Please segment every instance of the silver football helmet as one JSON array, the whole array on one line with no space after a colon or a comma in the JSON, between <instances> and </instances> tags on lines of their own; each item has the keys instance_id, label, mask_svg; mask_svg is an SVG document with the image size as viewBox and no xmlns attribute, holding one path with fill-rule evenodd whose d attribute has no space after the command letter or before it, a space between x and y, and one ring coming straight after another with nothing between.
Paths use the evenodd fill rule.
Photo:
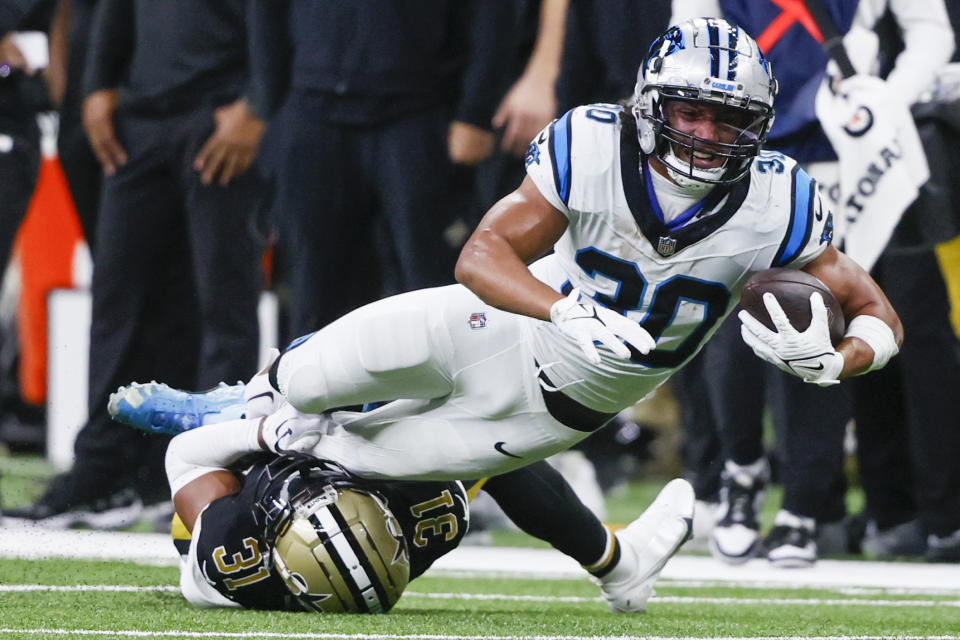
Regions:
<instances>
[{"instance_id":1,"label":"silver football helmet","mask_svg":"<svg viewBox=\"0 0 960 640\"><path fill-rule=\"evenodd\" d=\"M739 27L719 18L696 18L670 28L654 41L639 72L632 103L643 153L656 155L666 166L672 178L682 185L697 183L730 184L743 178L764 142L774 119L773 103L778 87L768 63L754 40ZM717 126L723 128L713 141L678 129L672 121L671 107L679 104L717 105ZM719 166L696 166L695 158L701 158L701 165L712 164L705 159L721 158Z\"/></svg>"},{"instance_id":2,"label":"silver football helmet","mask_svg":"<svg viewBox=\"0 0 960 640\"><path fill-rule=\"evenodd\" d=\"M409 581L410 567L407 544L400 525L383 498L374 491L367 490L339 466L325 461L296 458L281 458L268 465L265 479L258 492L259 517L264 527L264 538L271 550L270 562L302 609L319 612L384 613L396 603Z\"/></svg>"}]
</instances>

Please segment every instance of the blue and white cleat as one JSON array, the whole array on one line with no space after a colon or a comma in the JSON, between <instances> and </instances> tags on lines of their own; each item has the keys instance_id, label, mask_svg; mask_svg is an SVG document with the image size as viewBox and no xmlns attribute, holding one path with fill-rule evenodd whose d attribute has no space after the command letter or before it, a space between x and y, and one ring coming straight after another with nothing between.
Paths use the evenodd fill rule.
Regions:
<instances>
[{"instance_id":1,"label":"blue and white cleat","mask_svg":"<svg viewBox=\"0 0 960 640\"><path fill-rule=\"evenodd\" d=\"M122 386L109 397L108 412L113 419L138 429L152 433L161 433L175 435L208 424L243 418L246 412L243 395L245 386L241 383L231 385L221 382L217 387L205 392L192 393L172 388L165 384L154 381L146 384L134 383L128 386Z\"/></svg>"}]
</instances>

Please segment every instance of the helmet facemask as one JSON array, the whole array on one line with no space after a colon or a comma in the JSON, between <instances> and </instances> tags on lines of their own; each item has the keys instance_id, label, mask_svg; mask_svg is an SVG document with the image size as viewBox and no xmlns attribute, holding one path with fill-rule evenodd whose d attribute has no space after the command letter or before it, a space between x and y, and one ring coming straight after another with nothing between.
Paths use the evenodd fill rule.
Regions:
<instances>
[{"instance_id":1,"label":"helmet facemask","mask_svg":"<svg viewBox=\"0 0 960 640\"><path fill-rule=\"evenodd\" d=\"M749 169L750 164L760 151L766 134L767 118L747 109L678 97L662 98L654 108L657 116L652 118L656 141L655 152L658 158L669 170L673 178L681 184L686 180L715 184L731 184L741 179ZM708 138L697 135L705 129L711 132ZM710 120L710 126L703 126L701 120Z\"/></svg>"}]
</instances>

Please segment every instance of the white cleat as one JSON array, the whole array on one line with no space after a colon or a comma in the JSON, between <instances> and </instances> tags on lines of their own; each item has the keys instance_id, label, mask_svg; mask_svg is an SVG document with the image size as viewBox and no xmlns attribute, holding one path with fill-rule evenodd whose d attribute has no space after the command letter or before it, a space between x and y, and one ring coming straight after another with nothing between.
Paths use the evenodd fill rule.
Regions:
<instances>
[{"instance_id":1,"label":"white cleat","mask_svg":"<svg viewBox=\"0 0 960 640\"><path fill-rule=\"evenodd\" d=\"M601 587L602 594L613 611L624 613L641 613L645 611L647 601L653 593L653 586L665 564L691 536L695 501L694 491L690 483L682 479L674 479L665 486L648 509L626 528L616 533L621 553L621 562L633 562L635 569L627 577L613 580L594 579ZM611 574L621 573L615 569Z\"/></svg>"}]
</instances>

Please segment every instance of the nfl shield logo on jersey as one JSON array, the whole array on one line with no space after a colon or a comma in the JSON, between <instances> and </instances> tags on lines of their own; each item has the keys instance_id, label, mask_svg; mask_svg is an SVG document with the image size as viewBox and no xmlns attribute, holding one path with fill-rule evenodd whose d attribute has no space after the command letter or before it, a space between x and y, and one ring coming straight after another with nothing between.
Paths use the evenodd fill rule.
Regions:
<instances>
[{"instance_id":1,"label":"nfl shield logo on jersey","mask_svg":"<svg viewBox=\"0 0 960 640\"><path fill-rule=\"evenodd\" d=\"M481 312L471 313L469 320L469 324L472 329L480 329L485 328L486 324L486 320L485 313Z\"/></svg>"},{"instance_id":2,"label":"nfl shield logo on jersey","mask_svg":"<svg viewBox=\"0 0 960 640\"><path fill-rule=\"evenodd\" d=\"M660 237L657 248L659 254L666 257L672 255L675 251L677 242L675 239L668 237Z\"/></svg>"}]
</instances>

